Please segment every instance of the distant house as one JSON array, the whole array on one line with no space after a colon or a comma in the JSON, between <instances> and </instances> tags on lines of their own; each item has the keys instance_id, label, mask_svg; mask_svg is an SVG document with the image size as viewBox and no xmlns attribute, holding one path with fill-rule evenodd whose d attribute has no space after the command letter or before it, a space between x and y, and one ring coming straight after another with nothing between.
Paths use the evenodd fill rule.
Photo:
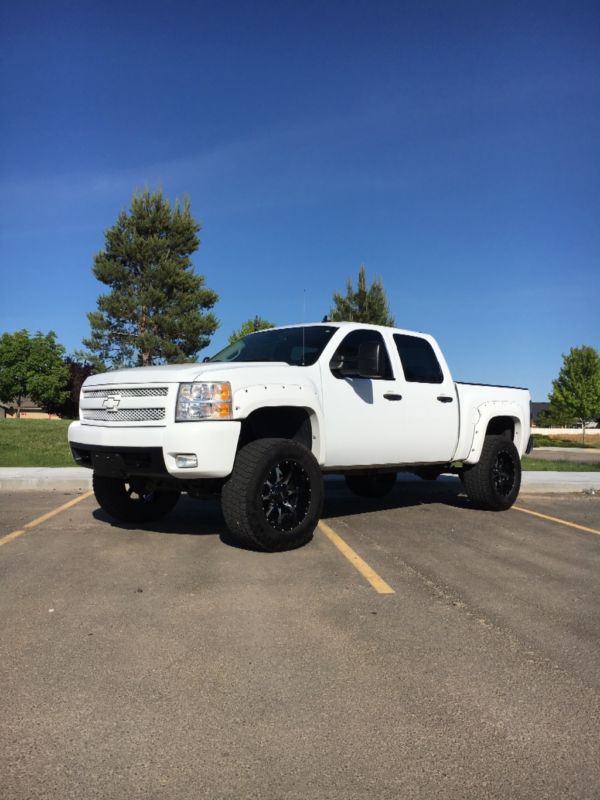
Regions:
<instances>
[{"instance_id":1,"label":"distant house","mask_svg":"<svg viewBox=\"0 0 600 800\"><path fill-rule=\"evenodd\" d=\"M21 419L60 419L57 415L48 413L41 408L30 398L26 396L21 403ZM16 406L12 403L0 405L0 419L7 419L16 418Z\"/></svg>"},{"instance_id":2,"label":"distant house","mask_svg":"<svg viewBox=\"0 0 600 800\"><path fill-rule=\"evenodd\" d=\"M547 411L550 407L550 402L530 402L531 419L534 426L538 424L538 418L539 414L543 411Z\"/></svg>"},{"instance_id":3,"label":"distant house","mask_svg":"<svg viewBox=\"0 0 600 800\"><path fill-rule=\"evenodd\" d=\"M531 418L533 426L546 427L551 427L554 429L564 428L564 430L573 429L581 430L581 425L575 420L565 420L563 424L557 423L551 424L543 420L539 420L539 415L543 412L547 411L550 407L550 402L530 402ZM586 429L594 429L600 427L600 419L595 421L591 421L586 424Z\"/></svg>"}]
</instances>

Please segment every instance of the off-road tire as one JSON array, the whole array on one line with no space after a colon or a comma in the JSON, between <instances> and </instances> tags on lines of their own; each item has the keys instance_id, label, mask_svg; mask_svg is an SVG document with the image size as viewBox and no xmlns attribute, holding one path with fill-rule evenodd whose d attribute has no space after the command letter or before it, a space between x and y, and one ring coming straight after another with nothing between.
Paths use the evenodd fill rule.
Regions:
<instances>
[{"instance_id":1,"label":"off-road tire","mask_svg":"<svg viewBox=\"0 0 600 800\"><path fill-rule=\"evenodd\" d=\"M485 438L480 458L477 464L465 467L461 475L467 495L475 506L482 509L499 511L508 509L512 506L518 495L521 482L521 464L518 452L512 441L500 435L490 436Z\"/></svg>"},{"instance_id":2,"label":"off-road tire","mask_svg":"<svg viewBox=\"0 0 600 800\"><path fill-rule=\"evenodd\" d=\"M160 519L173 509L180 496L180 491L169 491L152 489L145 491L143 479L132 479L131 482L115 477L102 476L93 474L93 488L96 499L103 510L118 520L129 523L150 522Z\"/></svg>"},{"instance_id":3,"label":"off-road tire","mask_svg":"<svg viewBox=\"0 0 600 800\"><path fill-rule=\"evenodd\" d=\"M321 514L324 492L322 475L317 461L308 449L296 441L279 438L268 438L254 441L239 449L231 476L223 487L221 499L222 509L226 524L233 537L243 546L270 552L284 551L299 547L310 541Z\"/></svg>"},{"instance_id":4,"label":"off-road tire","mask_svg":"<svg viewBox=\"0 0 600 800\"><path fill-rule=\"evenodd\" d=\"M380 499L388 495L395 486L397 475L393 473L370 474L349 474L345 476L346 483L351 492L361 497L367 498Z\"/></svg>"}]
</instances>

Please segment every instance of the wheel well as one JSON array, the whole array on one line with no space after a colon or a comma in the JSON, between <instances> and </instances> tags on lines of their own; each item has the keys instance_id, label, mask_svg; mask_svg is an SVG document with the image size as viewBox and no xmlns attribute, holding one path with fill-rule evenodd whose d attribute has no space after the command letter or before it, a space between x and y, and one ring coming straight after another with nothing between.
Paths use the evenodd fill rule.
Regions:
<instances>
[{"instance_id":1,"label":"wheel well","mask_svg":"<svg viewBox=\"0 0 600 800\"><path fill-rule=\"evenodd\" d=\"M502 416L500 417L496 417L490 420L487 427L486 435L500 435L507 439L514 440L515 426L513 418Z\"/></svg>"},{"instance_id":2,"label":"wheel well","mask_svg":"<svg viewBox=\"0 0 600 800\"><path fill-rule=\"evenodd\" d=\"M306 409L295 407L275 407L258 409L250 414L242 423L238 448L258 439L273 437L289 439L293 439L312 451L312 428L309 414Z\"/></svg>"}]
</instances>

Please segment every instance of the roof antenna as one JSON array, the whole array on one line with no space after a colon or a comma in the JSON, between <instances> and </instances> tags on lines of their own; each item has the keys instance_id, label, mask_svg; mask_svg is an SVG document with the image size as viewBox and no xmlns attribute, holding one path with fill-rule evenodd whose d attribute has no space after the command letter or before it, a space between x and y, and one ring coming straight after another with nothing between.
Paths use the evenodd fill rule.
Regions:
<instances>
[{"instance_id":1,"label":"roof antenna","mask_svg":"<svg viewBox=\"0 0 600 800\"><path fill-rule=\"evenodd\" d=\"M305 333L306 311L306 288L304 288L303 293L303 300L302 331L302 366L305 366Z\"/></svg>"}]
</instances>

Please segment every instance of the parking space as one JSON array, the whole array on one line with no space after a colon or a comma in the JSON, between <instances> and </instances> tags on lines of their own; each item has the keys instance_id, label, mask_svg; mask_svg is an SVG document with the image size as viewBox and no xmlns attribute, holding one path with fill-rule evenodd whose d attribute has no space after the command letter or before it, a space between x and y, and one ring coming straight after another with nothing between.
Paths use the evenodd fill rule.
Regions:
<instances>
[{"instance_id":1,"label":"parking space","mask_svg":"<svg viewBox=\"0 0 600 800\"><path fill-rule=\"evenodd\" d=\"M217 502L183 499L169 518L143 530L111 523L90 496L26 530L26 524L77 498L39 493L1 495L0 536L25 530L0 549L0 658L3 692L0 728L0 793L3 798L344 798L484 798L595 797L600 780L597 751L600 728L600 628L597 611L600 565L600 536L518 510L494 514L472 510L453 484L399 484L392 497L374 504L350 496L340 481L331 481L322 522L346 547L319 530L310 546L289 553L263 554L238 549L229 542ZM599 497L521 497L518 506L592 529L600 529ZM391 589L381 593L353 561L353 554Z\"/></svg>"},{"instance_id":2,"label":"parking space","mask_svg":"<svg viewBox=\"0 0 600 800\"><path fill-rule=\"evenodd\" d=\"M74 499L75 495L71 493L62 494L39 492L28 492L11 494L5 493L0 494L0 539L11 532L23 528L26 524L68 501Z\"/></svg>"},{"instance_id":3,"label":"parking space","mask_svg":"<svg viewBox=\"0 0 600 800\"><path fill-rule=\"evenodd\" d=\"M600 529L600 494L582 494L576 495L521 495L516 507L521 511L542 515L539 519L545 519L551 517L564 523L582 526L582 529L588 528L597 533Z\"/></svg>"}]
</instances>

